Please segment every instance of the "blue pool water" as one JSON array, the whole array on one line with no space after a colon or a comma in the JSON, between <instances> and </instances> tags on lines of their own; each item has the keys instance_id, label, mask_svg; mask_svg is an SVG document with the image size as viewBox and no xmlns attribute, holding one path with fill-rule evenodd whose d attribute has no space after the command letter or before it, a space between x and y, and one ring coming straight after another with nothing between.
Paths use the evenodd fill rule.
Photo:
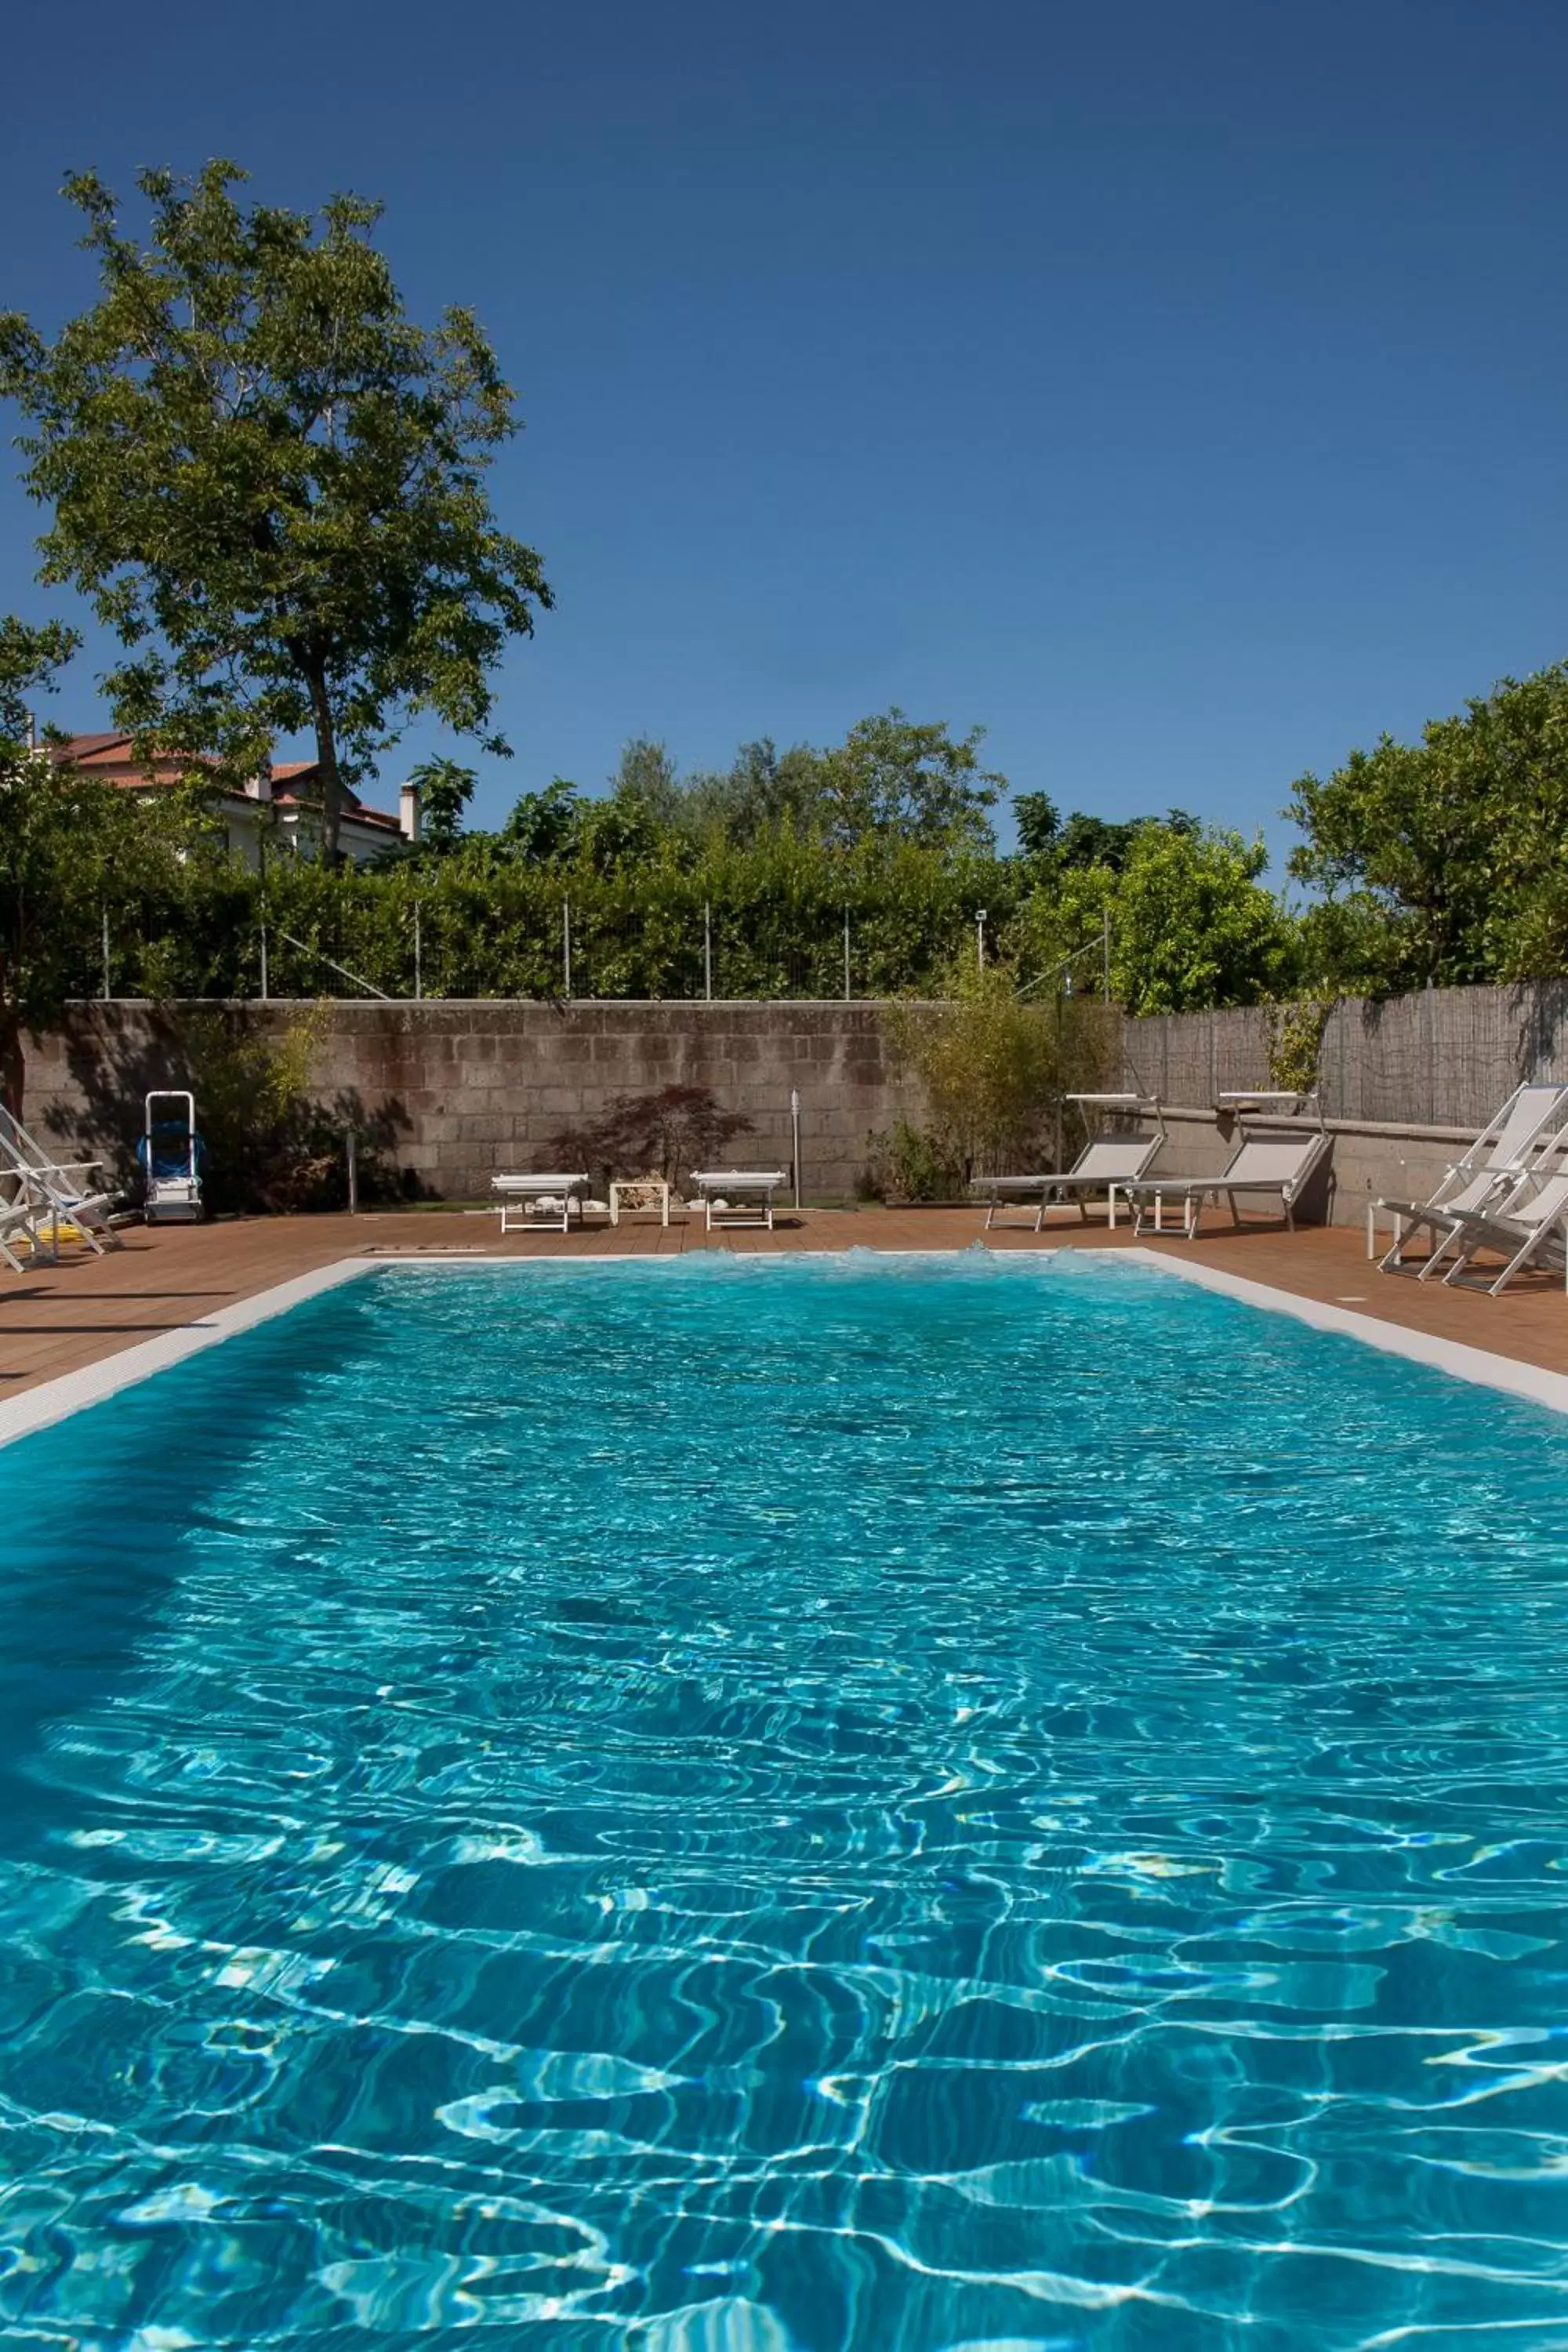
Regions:
<instances>
[{"instance_id":1,"label":"blue pool water","mask_svg":"<svg viewBox=\"0 0 1568 2352\"><path fill-rule=\"evenodd\" d=\"M388 1270L353 1284L0 1455L0 2333L6 2343L85 2351L506 2346L582 2352L1205 2352L1568 2345L1568 1423L1134 1267L1072 1258Z\"/></svg>"}]
</instances>

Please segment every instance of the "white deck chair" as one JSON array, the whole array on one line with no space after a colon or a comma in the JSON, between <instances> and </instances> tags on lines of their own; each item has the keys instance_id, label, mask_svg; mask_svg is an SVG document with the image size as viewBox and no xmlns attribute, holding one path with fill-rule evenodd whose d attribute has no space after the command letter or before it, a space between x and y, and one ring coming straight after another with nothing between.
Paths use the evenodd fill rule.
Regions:
<instances>
[{"instance_id":1,"label":"white deck chair","mask_svg":"<svg viewBox=\"0 0 1568 2352\"><path fill-rule=\"evenodd\" d=\"M1451 1249L1458 1253L1444 1277L1446 1285L1462 1281L1477 1252L1484 1248L1506 1259L1500 1272L1484 1285L1489 1295L1497 1296L1521 1268L1552 1255L1568 1271L1568 1172L1559 1164L1556 1172L1537 1178L1527 1175L1500 1204L1485 1211L1459 1213L1435 1247L1428 1267Z\"/></svg>"},{"instance_id":2,"label":"white deck chair","mask_svg":"<svg viewBox=\"0 0 1568 2352\"><path fill-rule=\"evenodd\" d=\"M1156 1123L1153 1134L1092 1134L1070 1170L1047 1173L974 1178L970 1189L989 1202L984 1231L992 1230L998 1210L1013 1202L1025 1207L1037 1202L1033 1231L1041 1232L1047 1205L1064 1195L1076 1194L1082 1220L1088 1223L1087 1194L1102 1191L1108 1194L1108 1223L1113 1230L1116 1223L1116 1193L1144 1174L1167 1137L1157 1098L1136 1096L1074 1096L1066 1100L1116 1114L1152 1113Z\"/></svg>"},{"instance_id":3,"label":"white deck chair","mask_svg":"<svg viewBox=\"0 0 1568 2352\"><path fill-rule=\"evenodd\" d=\"M0 1105L0 1173L14 1173L32 1198L35 1225L52 1228L58 1239L59 1226L69 1223L95 1254L102 1255L107 1246L122 1246L109 1219L116 1194L95 1181L100 1162L59 1162L41 1148L8 1110Z\"/></svg>"},{"instance_id":4,"label":"white deck chair","mask_svg":"<svg viewBox=\"0 0 1568 2352\"><path fill-rule=\"evenodd\" d=\"M1404 1253L1409 1239L1425 1229L1432 1234L1428 1255L1415 1270L1422 1280L1435 1271L1444 1234L1454 1230L1458 1221L1494 1205L1512 1190L1546 1138L1548 1148L1568 1111L1568 1087L1556 1081L1519 1086L1458 1161L1452 1162L1425 1203L1381 1197L1369 1205L1369 1238L1377 1213L1394 1218L1394 1238L1380 1263L1381 1272L1406 1272Z\"/></svg>"},{"instance_id":5,"label":"white deck chair","mask_svg":"<svg viewBox=\"0 0 1568 2352\"><path fill-rule=\"evenodd\" d=\"M1162 1207L1166 1200L1181 1202L1184 1237L1194 1239L1204 1202L1226 1195L1235 1224L1241 1224L1237 1198L1279 1193L1289 1230L1294 1231L1294 1206L1331 1148L1331 1138L1321 1128L1305 1136L1261 1136L1244 1134L1223 1172L1200 1177L1176 1175L1147 1177L1123 1188L1133 1206L1136 1234L1142 1234L1152 1208L1154 1232L1163 1232Z\"/></svg>"},{"instance_id":6,"label":"white deck chair","mask_svg":"<svg viewBox=\"0 0 1568 2352\"><path fill-rule=\"evenodd\" d=\"M36 1263L39 1249L38 1237L35 1225L36 1212L25 1190L16 1197L0 1202L0 1259L14 1271L19 1273L24 1270L21 1261L15 1253L14 1243L24 1238L29 1244L30 1253Z\"/></svg>"}]
</instances>

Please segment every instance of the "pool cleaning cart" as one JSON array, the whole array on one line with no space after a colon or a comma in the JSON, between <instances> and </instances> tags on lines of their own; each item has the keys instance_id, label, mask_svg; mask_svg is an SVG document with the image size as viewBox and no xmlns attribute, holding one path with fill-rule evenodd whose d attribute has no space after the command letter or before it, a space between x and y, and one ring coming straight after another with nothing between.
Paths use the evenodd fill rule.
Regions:
<instances>
[{"instance_id":1,"label":"pool cleaning cart","mask_svg":"<svg viewBox=\"0 0 1568 2352\"><path fill-rule=\"evenodd\" d=\"M201 1180L202 1140L195 1129L195 1097L187 1090L155 1090L145 1097L143 1134L137 1149L144 1177L146 1221L150 1223L198 1221L202 1217ZM182 1106L180 1113L158 1112L161 1106Z\"/></svg>"}]
</instances>

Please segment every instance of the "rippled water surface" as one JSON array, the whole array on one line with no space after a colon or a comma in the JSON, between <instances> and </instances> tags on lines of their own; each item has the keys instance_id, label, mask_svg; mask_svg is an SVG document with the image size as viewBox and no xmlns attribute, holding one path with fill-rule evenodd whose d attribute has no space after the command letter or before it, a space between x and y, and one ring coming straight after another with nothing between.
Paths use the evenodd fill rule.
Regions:
<instances>
[{"instance_id":1,"label":"rippled water surface","mask_svg":"<svg viewBox=\"0 0 1568 2352\"><path fill-rule=\"evenodd\" d=\"M633 2352L1318 2352L1318 2347L1568 2347L1568 1423L1123 1264L966 1259L391 1270L358 1281L0 1457L0 2329L6 2343L89 2351L494 2346Z\"/></svg>"}]
</instances>

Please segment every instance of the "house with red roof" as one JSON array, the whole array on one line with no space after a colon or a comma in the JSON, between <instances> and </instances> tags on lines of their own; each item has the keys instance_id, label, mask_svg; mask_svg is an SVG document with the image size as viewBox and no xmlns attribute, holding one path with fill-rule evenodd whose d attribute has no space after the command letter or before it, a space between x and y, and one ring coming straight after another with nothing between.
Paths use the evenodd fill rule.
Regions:
<instances>
[{"instance_id":1,"label":"house with red roof","mask_svg":"<svg viewBox=\"0 0 1568 2352\"><path fill-rule=\"evenodd\" d=\"M257 868L265 855L312 854L320 835L321 791L319 764L310 761L277 762L241 787L213 786L213 815L230 854ZM145 797L177 785L193 768L213 766L205 758L161 757L150 762L136 759L129 732L81 734L48 747L50 759ZM345 787L339 832L340 852L358 864L366 864L399 841L418 839L418 788L405 784L398 814L370 807Z\"/></svg>"}]
</instances>

